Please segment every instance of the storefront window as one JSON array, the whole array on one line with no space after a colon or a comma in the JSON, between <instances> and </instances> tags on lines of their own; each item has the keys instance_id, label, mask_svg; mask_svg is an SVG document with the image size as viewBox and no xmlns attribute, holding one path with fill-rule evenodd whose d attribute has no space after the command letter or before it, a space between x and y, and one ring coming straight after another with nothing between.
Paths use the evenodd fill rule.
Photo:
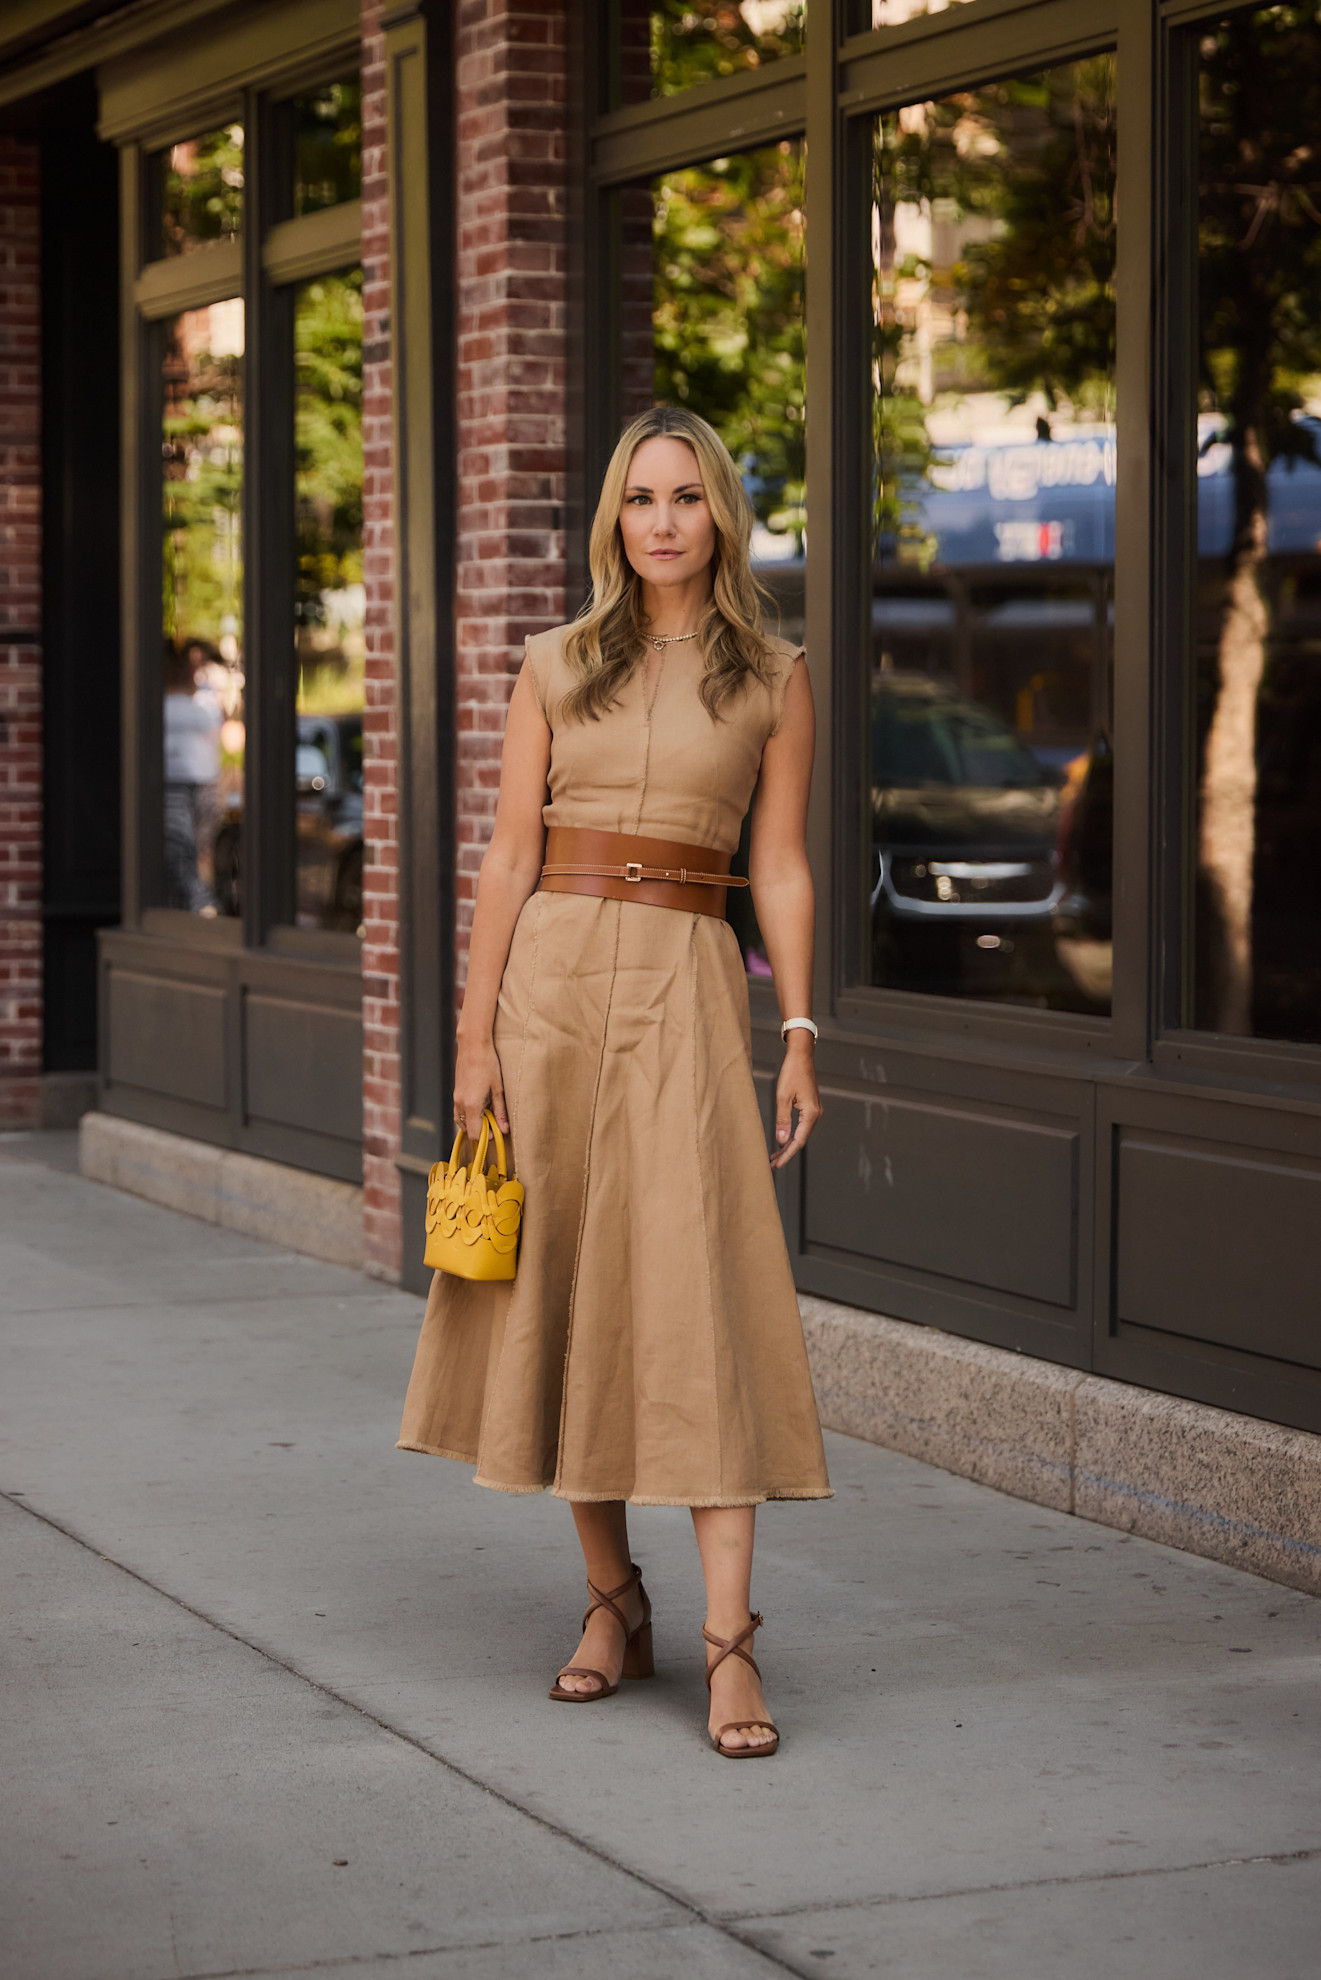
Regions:
<instances>
[{"instance_id":1,"label":"storefront window","mask_svg":"<svg viewBox=\"0 0 1321 1980\"><path fill-rule=\"evenodd\" d=\"M301 215L359 198L361 190L361 85L357 76L328 84L293 100L295 172L294 214Z\"/></svg>"},{"instance_id":2,"label":"storefront window","mask_svg":"<svg viewBox=\"0 0 1321 1980\"><path fill-rule=\"evenodd\" d=\"M1202 1029L1231 1035L1321 1043L1321 880L1316 851L1321 834L1321 170L1315 144L1321 112L1321 7L1311 4L1241 12L1200 35L1198 192L1197 563L1195 622L1196 831L1192 851L1194 920L1192 1022Z\"/></svg>"},{"instance_id":3,"label":"storefront window","mask_svg":"<svg viewBox=\"0 0 1321 1980\"><path fill-rule=\"evenodd\" d=\"M756 518L753 539L753 569L765 594L768 627L795 642L803 635L805 549L804 146L796 139L680 170L622 194L622 417L626 421L657 401L689 407L713 425L740 466ZM750 974L770 974L747 890L732 891L730 912ZM746 872L747 826L735 870Z\"/></svg>"},{"instance_id":4,"label":"storefront window","mask_svg":"<svg viewBox=\"0 0 1321 1980\"><path fill-rule=\"evenodd\" d=\"M164 735L164 788L162 905L206 915L239 911L239 876L233 819L241 806L244 752L241 522L243 471L242 361L244 345L244 303L234 298L180 314L164 325L162 368L162 675Z\"/></svg>"},{"instance_id":5,"label":"storefront window","mask_svg":"<svg viewBox=\"0 0 1321 1980\"><path fill-rule=\"evenodd\" d=\"M805 47L806 0L663 0L659 6L648 0L619 0L619 76L621 101L627 103L675 94L693 86L761 68L782 56L801 53Z\"/></svg>"},{"instance_id":6,"label":"storefront window","mask_svg":"<svg viewBox=\"0 0 1321 1980\"><path fill-rule=\"evenodd\" d=\"M244 189L244 132L242 124L231 123L192 139L182 141L153 157L153 168L160 221L158 253L162 258L187 254L211 242L237 238L242 218Z\"/></svg>"},{"instance_id":7,"label":"storefront window","mask_svg":"<svg viewBox=\"0 0 1321 1980\"><path fill-rule=\"evenodd\" d=\"M1115 61L1104 56L881 115L874 145L872 578L864 773L870 784L870 829L865 840L869 981L880 987L1102 1014L1109 1011L1111 971L1111 686L1115 470Z\"/></svg>"},{"instance_id":8,"label":"storefront window","mask_svg":"<svg viewBox=\"0 0 1321 1980\"><path fill-rule=\"evenodd\" d=\"M365 598L363 583L362 272L358 269L308 280L294 292L297 579L295 634L297 675L296 728L297 847L296 920L299 927L356 931L362 921Z\"/></svg>"}]
</instances>

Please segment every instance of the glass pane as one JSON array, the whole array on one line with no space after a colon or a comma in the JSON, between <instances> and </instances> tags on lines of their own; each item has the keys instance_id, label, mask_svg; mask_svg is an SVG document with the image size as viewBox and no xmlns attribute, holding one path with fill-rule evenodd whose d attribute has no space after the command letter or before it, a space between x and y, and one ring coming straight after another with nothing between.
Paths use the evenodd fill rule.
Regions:
<instances>
[{"instance_id":1,"label":"glass pane","mask_svg":"<svg viewBox=\"0 0 1321 1980\"><path fill-rule=\"evenodd\" d=\"M361 84L356 76L331 83L293 100L295 168L294 212L297 216L358 198L361 191Z\"/></svg>"},{"instance_id":2,"label":"glass pane","mask_svg":"<svg viewBox=\"0 0 1321 1980\"><path fill-rule=\"evenodd\" d=\"M295 293L295 403L297 571L295 638L297 674L295 779L297 831L296 922L300 927L358 931L362 920L363 866L363 724L365 657L365 596L363 584L362 270L354 270L305 282Z\"/></svg>"},{"instance_id":3,"label":"glass pane","mask_svg":"<svg viewBox=\"0 0 1321 1980\"><path fill-rule=\"evenodd\" d=\"M963 4L965 0L871 0L871 18L873 27L892 26L944 12L951 5Z\"/></svg>"},{"instance_id":4,"label":"glass pane","mask_svg":"<svg viewBox=\"0 0 1321 1980\"><path fill-rule=\"evenodd\" d=\"M162 517L163 525L162 598L164 733L163 905L208 915L240 912L236 819L241 806L244 757L241 514L243 474L242 367L244 340L244 304L237 297L181 314L163 326Z\"/></svg>"},{"instance_id":5,"label":"glass pane","mask_svg":"<svg viewBox=\"0 0 1321 1980\"><path fill-rule=\"evenodd\" d=\"M805 546L804 146L787 140L777 145L677 171L622 193L622 414L625 422L658 400L689 407L713 424L738 463L757 519L753 535L753 568L767 595L767 626L796 642L803 635ZM770 974L746 889L732 891L729 910L751 974ZM746 872L746 831L735 870Z\"/></svg>"},{"instance_id":6,"label":"glass pane","mask_svg":"<svg viewBox=\"0 0 1321 1980\"><path fill-rule=\"evenodd\" d=\"M873 209L873 561L866 745L872 828L865 848L870 980L875 986L1102 1014L1110 1009L1111 684L1115 462L1115 63L1105 56L884 114L876 123Z\"/></svg>"},{"instance_id":7,"label":"glass pane","mask_svg":"<svg viewBox=\"0 0 1321 1980\"><path fill-rule=\"evenodd\" d=\"M236 239L241 225L244 187L244 132L242 124L234 123L177 144L154 157L155 178L159 188L160 236L159 252L162 258L186 254L211 241Z\"/></svg>"},{"instance_id":8,"label":"glass pane","mask_svg":"<svg viewBox=\"0 0 1321 1980\"><path fill-rule=\"evenodd\" d=\"M801 53L805 45L806 0L661 0L619 0L619 98L625 104L675 94L693 86L756 69L784 55Z\"/></svg>"},{"instance_id":9,"label":"glass pane","mask_svg":"<svg viewBox=\"0 0 1321 1980\"><path fill-rule=\"evenodd\" d=\"M1321 876L1315 852L1321 832L1321 169L1315 143L1321 108L1321 8L1312 3L1242 12L1199 35L1198 318L1200 340L1197 388L1198 563L1195 621L1196 830L1194 840L1192 1023L1222 1034L1321 1043Z\"/></svg>"}]
</instances>

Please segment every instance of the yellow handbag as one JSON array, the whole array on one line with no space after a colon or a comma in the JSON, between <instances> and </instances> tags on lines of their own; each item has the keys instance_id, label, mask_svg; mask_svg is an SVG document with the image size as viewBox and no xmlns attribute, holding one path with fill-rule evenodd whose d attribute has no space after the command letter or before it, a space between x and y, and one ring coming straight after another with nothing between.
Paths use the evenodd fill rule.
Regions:
<instances>
[{"instance_id":1,"label":"yellow handbag","mask_svg":"<svg viewBox=\"0 0 1321 1980\"><path fill-rule=\"evenodd\" d=\"M508 1175L504 1138L491 1110L484 1111L480 1138L470 1166L466 1167L458 1159L466 1136L462 1127L456 1136L448 1163L434 1163L428 1178L424 1265L475 1281L513 1280L525 1192L521 1183ZM495 1134L496 1164L487 1170L485 1165L491 1134Z\"/></svg>"}]
</instances>

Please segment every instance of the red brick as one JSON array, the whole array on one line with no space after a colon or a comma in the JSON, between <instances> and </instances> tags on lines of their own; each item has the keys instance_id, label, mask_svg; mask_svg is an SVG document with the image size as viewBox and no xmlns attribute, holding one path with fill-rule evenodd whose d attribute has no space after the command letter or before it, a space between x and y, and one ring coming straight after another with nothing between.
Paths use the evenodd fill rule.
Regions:
<instances>
[{"instance_id":1,"label":"red brick","mask_svg":"<svg viewBox=\"0 0 1321 1980\"><path fill-rule=\"evenodd\" d=\"M383 0L364 0L362 12L364 307L364 581L367 597L368 654L364 719L364 901L363 1100L364 1257L369 1272L397 1281L403 1256L397 1157L400 1145L401 1095L398 1016L399 981L398 890L393 838L398 776L395 703L398 653L394 601L393 540L394 521L389 294L389 188L384 173L386 159L384 37L381 22Z\"/></svg>"},{"instance_id":2,"label":"red brick","mask_svg":"<svg viewBox=\"0 0 1321 1980\"><path fill-rule=\"evenodd\" d=\"M4 642L2 631L35 627L41 617L40 424L39 170L37 145L0 133L0 496L0 707L6 719L0 735L0 1123L12 1128L35 1124L40 1118L42 1051L42 859L41 648Z\"/></svg>"}]
</instances>

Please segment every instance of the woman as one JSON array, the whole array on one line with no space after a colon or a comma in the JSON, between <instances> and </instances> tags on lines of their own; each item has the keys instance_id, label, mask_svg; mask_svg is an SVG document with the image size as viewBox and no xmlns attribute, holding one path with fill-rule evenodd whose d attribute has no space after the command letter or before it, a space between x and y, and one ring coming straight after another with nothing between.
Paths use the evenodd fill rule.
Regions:
<instances>
[{"instance_id":1,"label":"woman","mask_svg":"<svg viewBox=\"0 0 1321 1980\"><path fill-rule=\"evenodd\" d=\"M477 1482L513 1493L548 1489L571 1502L591 1598L580 1644L549 1695L560 1702L597 1702L651 1669L650 1606L630 1554L625 1504L690 1505L706 1582L710 1737L726 1757L768 1757L779 1741L748 1646L761 1619L749 1610L755 1507L766 1499L831 1497L796 1300L770 1176L801 1150L820 1114L810 1014L814 899L803 839L814 744L814 708L800 650L762 633L749 556L752 515L732 460L713 430L694 414L658 406L625 431L606 476L590 540L593 597L575 624L532 637L509 704L495 830L481 866L455 1067L455 1119L475 1139L488 1101L512 1145L526 1200L516 1280L497 1287L436 1274L406 1403L400 1447L475 1461ZM755 788L750 864L752 893L787 1030L770 1167L752 1076L747 987L740 947L724 915L729 862Z\"/></svg>"}]
</instances>

